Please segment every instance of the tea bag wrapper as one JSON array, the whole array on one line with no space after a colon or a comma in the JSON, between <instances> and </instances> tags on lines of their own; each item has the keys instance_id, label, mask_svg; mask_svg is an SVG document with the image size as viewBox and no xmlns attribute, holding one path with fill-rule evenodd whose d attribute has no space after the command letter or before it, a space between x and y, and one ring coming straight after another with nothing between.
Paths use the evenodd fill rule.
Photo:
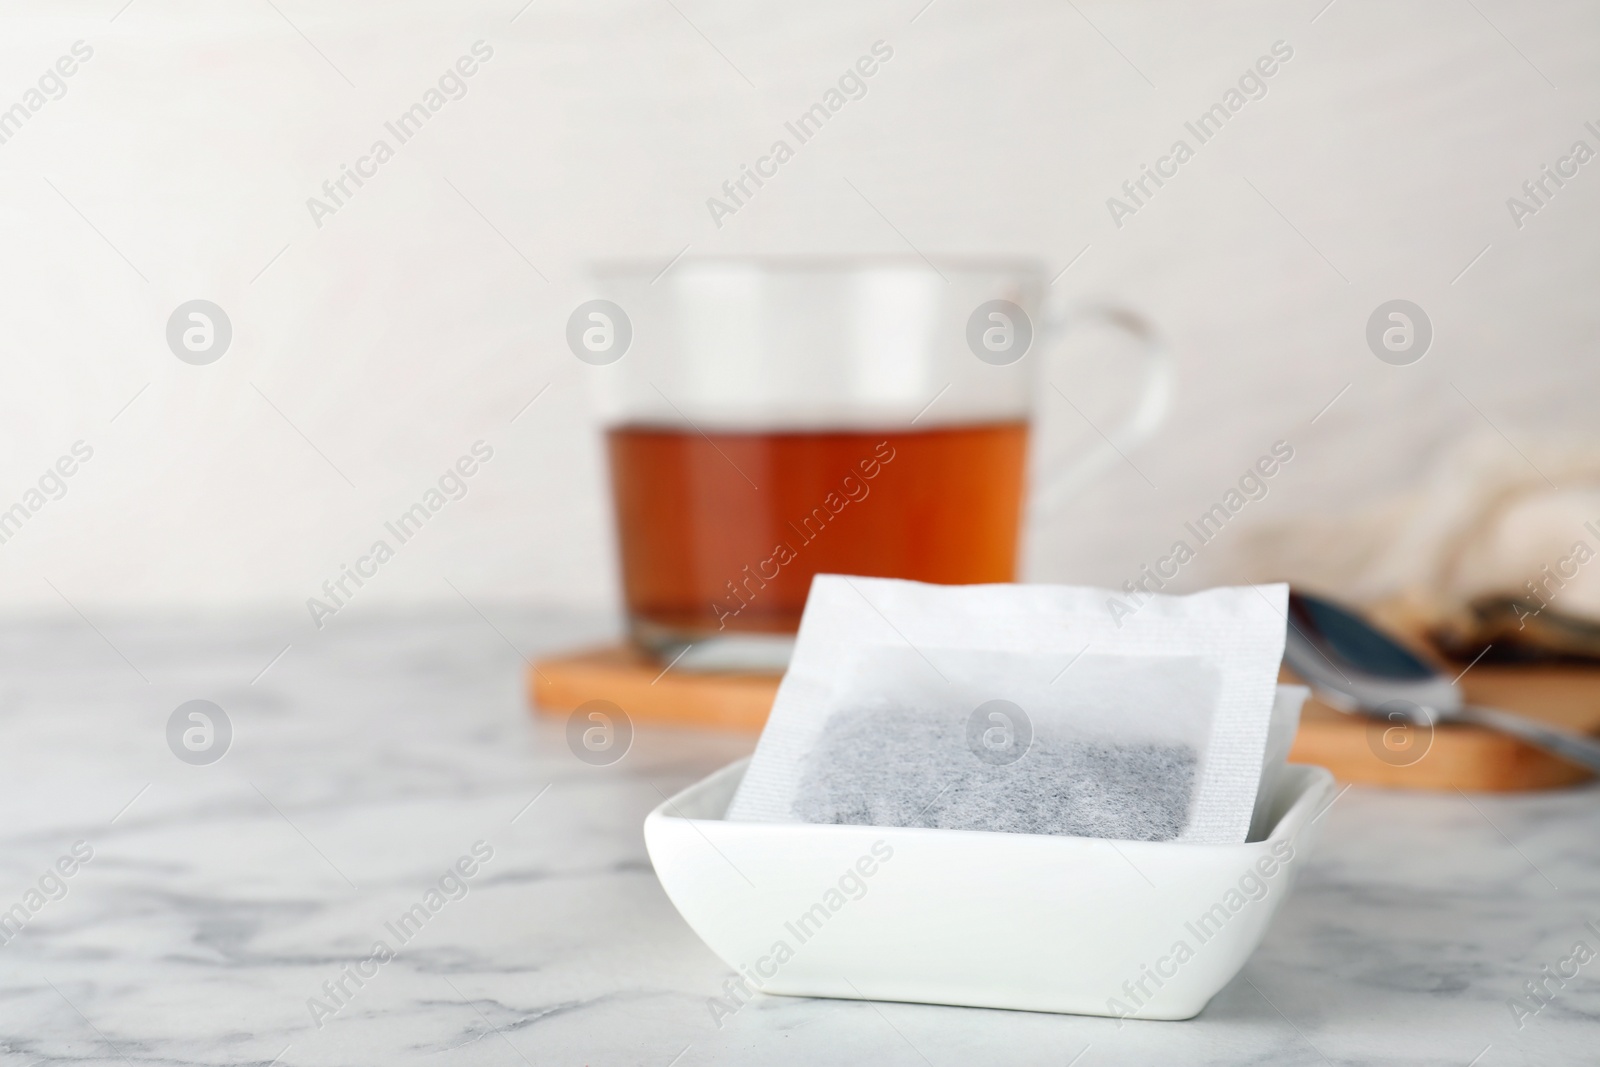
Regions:
<instances>
[{"instance_id":1,"label":"tea bag wrapper","mask_svg":"<svg viewBox=\"0 0 1600 1067\"><path fill-rule=\"evenodd\" d=\"M1275 685L1285 637L1287 585L1217 588L1187 596L1149 596L1129 613L1127 596L1106 590L1048 585L940 586L897 580L819 574L812 585L791 663L760 741L726 816L733 821L849 823L1219 844L1244 842L1256 821L1260 788L1271 780L1292 739L1304 690Z\"/></svg>"}]
</instances>

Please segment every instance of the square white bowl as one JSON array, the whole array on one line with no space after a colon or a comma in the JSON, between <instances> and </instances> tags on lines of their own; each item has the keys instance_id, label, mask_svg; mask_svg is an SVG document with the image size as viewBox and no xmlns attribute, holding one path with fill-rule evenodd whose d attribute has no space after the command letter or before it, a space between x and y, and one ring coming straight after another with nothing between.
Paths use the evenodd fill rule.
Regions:
<instances>
[{"instance_id":1,"label":"square white bowl","mask_svg":"<svg viewBox=\"0 0 1600 1067\"><path fill-rule=\"evenodd\" d=\"M1236 974L1259 943L1312 846L1317 819L1333 796L1333 776L1324 768L1291 764L1276 778L1266 839L1235 845L1201 845L915 828L726 821L723 816L748 762L741 759L658 805L643 824L647 849L662 886L685 920L716 954L743 977L727 990L730 1011L754 989L773 994L901 1001L1154 1019L1192 1018Z\"/></svg>"}]
</instances>

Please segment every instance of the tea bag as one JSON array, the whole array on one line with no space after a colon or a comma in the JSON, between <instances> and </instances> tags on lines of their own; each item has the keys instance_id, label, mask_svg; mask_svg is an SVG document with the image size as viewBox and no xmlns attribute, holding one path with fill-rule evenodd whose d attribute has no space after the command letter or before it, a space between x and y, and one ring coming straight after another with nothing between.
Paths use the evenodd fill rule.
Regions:
<instances>
[{"instance_id":1,"label":"tea bag","mask_svg":"<svg viewBox=\"0 0 1600 1067\"><path fill-rule=\"evenodd\" d=\"M1103 590L1043 585L936 586L906 581L823 575L813 581L792 661L754 755L727 813L729 820L868 824L1202 843L1243 843L1251 829L1261 786L1292 738L1300 700L1293 692L1279 699L1275 680L1284 645L1286 585L1222 588L1182 597L1150 596L1129 614L1127 598Z\"/></svg>"}]
</instances>

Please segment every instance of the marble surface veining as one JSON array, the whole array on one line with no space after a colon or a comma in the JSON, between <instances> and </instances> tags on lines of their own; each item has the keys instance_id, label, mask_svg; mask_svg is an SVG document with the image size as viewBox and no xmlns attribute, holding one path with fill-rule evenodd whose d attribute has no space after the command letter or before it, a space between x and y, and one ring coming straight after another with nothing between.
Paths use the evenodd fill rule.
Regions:
<instances>
[{"instance_id":1,"label":"marble surface veining","mask_svg":"<svg viewBox=\"0 0 1600 1067\"><path fill-rule=\"evenodd\" d=\"M1600 1062L1600 958L1588 963L1520 1021L1507 1005L1544 966L1566 970L1576 941L1600 951L1600 863L1600 789L1517 796L1412 795L1353 787L1328 812L1321 844L1257 954L1195 1021L1163 1023L926 1006L761 997L717 1026L707 1005L730 973L679 919L653 875L640 834L643 816L666 795L751 749L748 736L641 728L628 755L612 767L588 767L568 751L561 722L531 718L522 700L522 656L602 632L597 621L506 612L344 621L291 646L267 623L178 620L52 620L0 625L0 914L18 903L43 902L0 949L0 1067L40 1064L713 1064L1407 1064L1492 1066ZM166 746L166 720L178 703L199 697L219 703L235 728L228 755L208 767L182 764ZM389 930L444 881L443 904L393 937ZM93 855L68 877L47 877L78 842ZM350 966L370 975L335 1001L325 993ZM392 960L373 962L377 940L396 947Z\"/></svg>"}]
</instances>

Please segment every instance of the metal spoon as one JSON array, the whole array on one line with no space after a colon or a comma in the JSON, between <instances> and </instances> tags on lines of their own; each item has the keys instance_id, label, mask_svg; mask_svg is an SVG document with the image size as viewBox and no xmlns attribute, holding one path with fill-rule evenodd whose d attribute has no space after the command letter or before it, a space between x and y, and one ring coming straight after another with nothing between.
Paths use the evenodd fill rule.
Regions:
<instances>
[{"instance_id":1,"label":"metal spoon","mask_svg":"<svg viewBox=\"0 0 1600 1067\"><path fill-rule=\"evenodd\" d=\"M1301 592L1291 592L1284 662L1328 703L1340 710L1391 720L1398 714L1417 724L1466 723L1494 729L1546 750L1600 774L1600 741L1501 710L1467 704L1457 684L1355 613L1325 599Z\"/></svg>"}]
</instances>

